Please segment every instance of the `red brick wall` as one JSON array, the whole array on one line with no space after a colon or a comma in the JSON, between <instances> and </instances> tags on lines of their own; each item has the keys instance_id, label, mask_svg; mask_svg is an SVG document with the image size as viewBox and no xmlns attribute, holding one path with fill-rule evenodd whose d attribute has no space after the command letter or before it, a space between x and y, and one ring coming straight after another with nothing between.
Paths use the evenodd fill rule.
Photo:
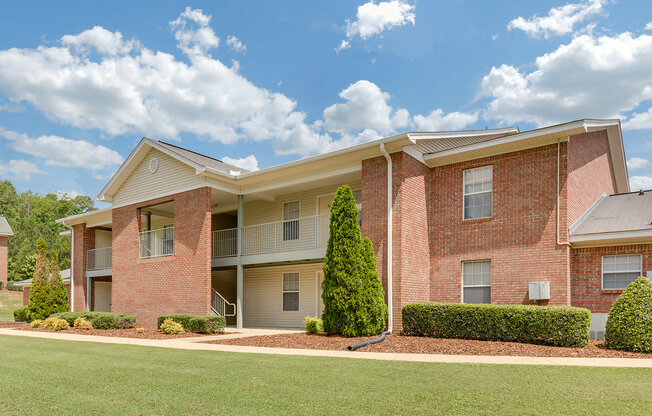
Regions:
<instances>
[{"instance_id":1,"label":"red brick wall","mask_svg":"<svg viewBox=\"0 0 652 416\"><path fill-rule=\"evenodd\" d=\"M604 192L608 195L616 193L607 135L605 131L594 132L571 136L568 145L568 228L583 215L587 209L591 207Z\"/></svg>"},{"instance_id":2,"label":"red brick wall","mask_svg":"<svg viewBox=\"0 0 652 416\"><path fill-rule=\"evenodd\" d=\"M370 238L373 244L377 263L378 272L386 292L387 292L387 266L386 262L387 254L387 173L386 160L382 157L378 157L372 159L362 160L362 203L361 226L362 236Z\"/></svg>"},{"instance_id":3,"label":"red brick wall","mask_svg":"<svg viewBox=\"0 0 652 416\"><path fill-rule=\"evenodd\" d=\"M3 289L6 288L8 280L8 272L7 268L8 262L8 236L0 236L0 282L3 282L0 285Z\"/></svg>"},{"instance_id":4,"label":"red brick wall","mask_svg":"<svg viewBox=\"0 0 652 416\"><path fill-rule=\"evenodd\" d=\"M112 306L114 312L136 314L141 324L154 324L158 315L172 313L183 313L206 315L210 313L211 266L211 235L210 188L200 188L168 197L119 208L113 209L112 246L113 255L112 272ZM175 230L173 256L148 259L138 259L139 208L150 205L164 202L174 200Z\"/></svg>"},{"instance_id":5,"label":"red brick wall","mask_svg":"<svg viewBox=\"0 0 652 416\"><path fill-rule=\"evenodd\" d=\"M86 228L85 224L73 225L73 231L74 257L72 261L74 265L73 269L74 297L74 311L85 311L87 304L87 284L86 273L87 251L91 249L95 248L95 228Z\"/></svg>"},{"instance_id":6,"label":"red brick wall","mask_svg":"<svg viewBox=\"0 0 652 416\"><path fill-rule=\"evenodd\" d=\"M551 145L522 151L435 168L431 170L429 195L432 212L429 216L433 266L431 289L432 301L462 302L462 283L461 270L463 261L480 260L491 260L492 282L492 303L511 304L528 303L528 281L551 281L551 304L570 305L569 247L556 245L557 163L557 145ZM463 169L493 165L493 200L492 217L487 219L462 220L463 194ZM562 143L561 148L561 168L562 200L564 197L566 145Z\"/></svg>"},{"instance_id":7,"label":"red brick wall","mask_svg":"<svg viewBox=\"0 0 652 416\"><path fill-rule=\"evenodd\" d=\"M571 258L571 288L572 306L588 308L593 312L600 313L609 312L613 302L622 292L622 290L602 290L601 283L602 256L607 255L632 254L642 254L642 274L645 275L646 271L652 270L652 244L633 245L605 247L577 248L572 249Z\"/></svg>"}]
</instances>

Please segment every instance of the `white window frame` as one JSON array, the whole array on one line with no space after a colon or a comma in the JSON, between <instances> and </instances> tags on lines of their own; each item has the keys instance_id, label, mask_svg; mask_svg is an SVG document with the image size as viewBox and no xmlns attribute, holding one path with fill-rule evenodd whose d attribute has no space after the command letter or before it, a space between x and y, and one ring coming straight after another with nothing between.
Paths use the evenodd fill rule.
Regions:
<instances>
[{"instance_id":1,"label":"white window frame","mask_svg":"<svg viewBox=\"0 0 652 416\"><path fill-rule=\"evenodd\" d=\"M282 298L281 301L281 310L284 312L299 312L301 308L300 295L301 279L300 272L282 272L281 285ZM286 310L285 308L284 301L285 297L283 296L287 293L297 293L297 310ZM295 290L291 290L285 291L285 279L286 275L297 275L298 280L297 281L299 289Z\"/></svg>"},{"instance_id":2,"label":"white window frame","mask_svg":"<svg viewBox=\"0 0 652 416\"><path fill-rule=\"evenodd\" d=\"M621 254L619 255L605 255L601 256L601 290L623 290L626 288L604 288L604 277L605 273L604 268L604 259L608 257L618 257L631 256L635 256L639 258L639 268L638 270L639 276L643 276L642 254ZM627 273L632 273L636 271L626 270L628 271L613 271L607 272L608 274Z\"/></svg>"},{"instance_id":3,"label":"white window frame","mask_svg":"<svg viewBox=\"0 0 652 416\"><path fill-rule=\"evenodd\" d=\"M466 169L462 171L462 199L463 205L462 214L462 218L464 221L480 219L492 218L493 214L493 201L494 203L493 192L494 188L493 183L493 165L487 165L474 168ZM491 196L491 208L490 215L488 216L472 218L465 218L465 196L472 195L477 195L490 192ZM491 191L485 191L466 193L465 186L466 186L465 177L465 173L471 171L486 169L487 168L491 169Z\"/></svg>"},{"instance_id":4,"label":"white window frame","mask_svg":"<svg viewBox=\"0 0 652 416\"><path fill-rule=\"evenodd\" d=\"M282 229L281 241L285 242L290 241L295 241L300 240L301 236L300 224L301 212L301 205L300 200L295 200L293 201L289 201L282 203L281 207ZM298 217L294 219L285 219L285 206L288 204L292 204L296 203L298 207ZM286 224L289 225L293 222L296 222L296 238L286 238ZM291 234L293 231L290 225L288 228L288 234Z\"/></svg>"},{"instance_id":5,"label":"white window frame","mask_svg":"<svg viewBox=\"0 0 652 416\"><path fill-rule=\"evenodd\" d=\"M486 285L465 285L464 280L464 265L472 263L489 263L490 275L490 282L494 281L493 280L492 271L492 263L490 259L484 259L480 260L461 261L461 273L462 291L461 298L462 303L466 303L464 299L464 289L469 288L488 287L490 295L488 304L492 304L493 295L492 294L492 284ZM472 302L468 304L473 304Z\"/></svg>"}]
</instances>

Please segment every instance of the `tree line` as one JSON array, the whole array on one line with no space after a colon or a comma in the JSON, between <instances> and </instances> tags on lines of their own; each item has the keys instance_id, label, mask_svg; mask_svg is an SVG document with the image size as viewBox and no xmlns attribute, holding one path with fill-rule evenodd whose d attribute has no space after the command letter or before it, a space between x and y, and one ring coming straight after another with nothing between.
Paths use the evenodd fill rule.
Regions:
<instances>
[{"instance_id":1,"label":"tree line","mask_svg":"<svg viewBox=\"0 0 652 416\"><path fill-rule=\"evenodd\" d=\"M58 235L67 227L54 222L58 219L95 210L94 202L90 197L81 195L73 198L68 196L55 193L50 193L43 195L29 191L18 193L12 183L4 179L0 184L0 215L6 218L13 231L14 235L9 237L8 250L8 281L19 281L34 277L35 267L37 259L36 244L38 239L42 238L50 249L57 253L59 270L70 268L70 260L71 246L70 237Z\"/></svg>"}]
</instances>

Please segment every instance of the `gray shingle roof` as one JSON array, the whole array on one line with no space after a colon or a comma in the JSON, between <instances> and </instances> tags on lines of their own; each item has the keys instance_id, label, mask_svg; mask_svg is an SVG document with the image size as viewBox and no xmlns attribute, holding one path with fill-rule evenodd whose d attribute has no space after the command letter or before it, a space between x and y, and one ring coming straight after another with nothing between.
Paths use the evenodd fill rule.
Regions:
<instances>
[{"instance_id":1,"label":"gray shingle roof","mask_svg":"<svg viewBox=\"0 0 652 416\"><path fill-rule=\"evenodd\" d=\"M65 269L60 271L60 275L64 284L69 284L70 282L70 269ZM16 285L21 286L31 286L32 280L34 279L27 279L21 281L15 282Z\"/></svg>"},{"instance_id":2,"label":"gray shingle roof","mask_svg":"<svg viewBox=\"0 0 652 416\"><path fill-rule=\"evenodd\" d=\"M224 173L229 174L233 171L244 173L249 172L246 170L236 166L225 163L217 159L194 152L162 141L158 141L159 144L167 149L180 155L193 162L211 169L219 171Z\"/></svg>"},{"instance_id":3,"label":"gray shingle roof","mask_svg":"<svg viewBox=\"0 0 652 416\"><path fill-rule=\"evenodd\" d=\"M596 233L630 231L648 230L652 230L652 190L648 191L644 191L642 196L637 192L613 195L603 198L586 217L581 220L581 221L571 233L573 235L592 234Z\"/></svg>"},{"instance_id":4,"label":"gray shingle roof","mask_svg":"<svg viewBox=\"0 0 652 416\"><path fill-rule=\"evenodd\" d=\"M0 217L0 235L5 236L13 236L13 232L7 221L5 217Z\"/></svg>"}]
</instances>

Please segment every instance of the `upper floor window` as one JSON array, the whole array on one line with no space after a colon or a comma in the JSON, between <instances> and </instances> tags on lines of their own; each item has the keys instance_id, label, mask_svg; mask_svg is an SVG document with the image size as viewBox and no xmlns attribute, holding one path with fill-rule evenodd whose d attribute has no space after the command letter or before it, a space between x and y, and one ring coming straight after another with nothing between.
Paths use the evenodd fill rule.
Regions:
<instances>
[{"instance_id":1,"label":"upper floor window","mask_svg":"<svg viewBox=\"0 0 652 416\"><path fill-rule=\"evenodd\" d=\"M492 216L492 184L493 170L491 165L478 168L463 170L463 219L488 218Z\"/></svg>"},{"instance_id":2,"label":"upper floor window","mask_svg":"<svg viewBox=\"0 0 652 416\"><path fill-rule=\"evenodd\" d=\"M642 275L642 255L610 255L602 257L602 289L625 289L627 285L635 280Z\"/></svg>"},{"instance_id":3,"label":"upper floor window","mask_svg":"<svg viewBox=\"0 0 652 416\"><path fill-rule=\"evenodd\" d=\"M299 240L300 223L299 219L300 215L300 206L299 201L294 201L292 202L288 202L283 204L283 241Z\"/></svg>"},{"instance_id":4,"label":"upper floor window","mask_svg":"<svg viewBox=\"0 0 652 416\"><path fill-rule=\"evenodd\" d=\"M491 261L471 261L462 263L463 295L463 303L491 303Z\"/></svg>"}]
</instances>

